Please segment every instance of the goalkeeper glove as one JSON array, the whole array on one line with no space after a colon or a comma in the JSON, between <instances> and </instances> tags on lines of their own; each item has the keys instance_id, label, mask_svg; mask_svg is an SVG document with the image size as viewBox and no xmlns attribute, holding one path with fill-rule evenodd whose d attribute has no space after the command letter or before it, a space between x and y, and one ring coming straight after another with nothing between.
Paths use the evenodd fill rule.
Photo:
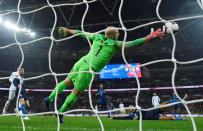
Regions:
<instances>
[{"instance_id":1,"label":"goalkeeper glove","mask_svg":"<svg viewBox=\"0 0 203 131\"><path fill-rule=\"evenodd\" d=\"M62 35L67 36L68 34L67 29L63 27L59 27L58 32L61 36Z\"/></svg>"},{"instance_id":2,"label":"goalkeeper glove","mask_svg":"<svg viewBox=\"0 0 203 131\"><path fill-rule=\"evenodd\" d=\"M158 29L154 32L154 30L152 27L151 32L148 36L147 34L147 39L149 40L154 39L158 39L163 37L164 36L164 32L162 32L160 28Z\"/></svg>"}]
</instances>

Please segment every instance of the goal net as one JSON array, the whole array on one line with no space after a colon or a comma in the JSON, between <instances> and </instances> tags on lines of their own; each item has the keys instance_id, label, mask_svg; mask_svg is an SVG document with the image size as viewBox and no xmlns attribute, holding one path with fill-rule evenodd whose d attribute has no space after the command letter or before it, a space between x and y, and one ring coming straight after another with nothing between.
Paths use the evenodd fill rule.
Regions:
<instances>
[{"instance_id":1,"label":"goal net","mask_svg":"<svg viewBox=\"0 0 203 131\"><path fill-rule=\"evenodd\" d=\"M23 5L21 0L19 0L17 4L16 10L6 11L0 15L1 18L14 14L18 14L18 18L15 24L7 23L7 26L14 30L14 35L15 43L11 43L7 45L0 47L0 51L6 48L9 48L13 46L18 46L21 53L22 58L19 67L23 65L26 55L21 47L26 46L30 46L34 43L45 40L50 40L50 45L48 53L49 73L45 73L45 74L27 78L25 79L26 81L33 80L48 76L53 76L56 84L60 81L58 80L58 76L66 76L70 73L55 73L52 67L53 63L52 59L52 53L54 49L54 44L59 42L66 41L73 39L79 35L74 35L64 38L59 38L55 37L55 33L58 28L57 25L58 19L57 8L60 7L67 8L73 6L78 6L82 5L86 7L85 8L82 18L80 27L83 32L89 32L85 28L85 19L88 13L89 9L89 5L99 2L99 0L84 0L77 2L73 3L65 2L54 4L48 0L47 0L47 4L40 7L35 7L37 8L33 10L25 9L21 9ZM173 46L171 55L171 59L163 59L151 61L145 63L138 66L143 67L157 63L167 62L171 62L173 65L173 71L171 79L172 88L180 102L177 102L157 107L150 108L146 109L139 105L138 99L139 99L141 89L140 85L140 81L138 77L135 78L137 83L137 92L135 98L135 107L140 113L139 130L142 130L142 115L141 111L147 111L159 108L172 106L180 103L184 106L187 111L192 122L193 128L194 131L197 131L196 125L191 112L188 107L188 104L195 103L203 102L203 99L184 101L179 95L176 90L175 79L178 64L182 65L195 63L203 61L203 58L196 59L188 61L180 61L175 57L175 53L177 44L176 41L176 37L172 31L171 37L172 37ZM19 27L18 29L19 23L23 20L21 15L26 15L36 13L46 9L50 9L52 11L45 15L53 15L54 22L52 27L50 30L50 35L48 36L22 42L18 36ZM119 19L120 28L117 27L117 29L124 32L123 42L127 41L127 36L128 32L140 29L141 28L149 26L153 26L155 24L160 24L164 25L167 21L184 21L192 19L196 19L203 18L203 15L199 15L190 17L185 17L174 19L166 19L160 14L159 10L163 1L161 0L158 1L156 7L156 14L159 20L139 25L132 28L127 28L123 22L122 13L122 8L124 4L124 0L118 0L120 1L118 12L117 12ZM92 101L92 83L94 79L95 74L99 74L99 72L94 72L90 67L90 71L89 71L92 75L92 79L89 88L88 93L89 97L89 101L91 109L79 109L69 110L63 113L64 114L75 112L80 112L85 111L90 112L95 114L100 124L102 131L106 130L101 120L99 114L118 111L119 109L104 111L97 111L94 107ZM55 111L27 114L29 116L44 114L53 114L53 113L57 114L58 122L57 130L60 130L59 114L57 106L57 94L54 101L54 107ZM126 65L130 65L126 58L126 54L123 43L122 52L122 58ZM30 30L20 29L20 33L21 32L27 33L33 37L35 37L36 34ZM197 0L197 3L199 10L203 9L203 5L201 0ZM90 50L92 45L91 41L86 36L86 40L88 41ZM22 127L23 125L23 130L26 130L24 121L21 116ZM105 32L105 29L94 32L96 34ZM0 80L8 79L10 77L1 77ZM130 109L129 107L125 107L126 110ZM9 115L19 115L17 114L6 114ZM85 73L83 72L76 72L79 73ZM17 98L19 100L19 94ZM4 21L2 19L0 21ZM92 59L90 63L92 63ZM18 104L15 105L18 106Z\"/></svg>"}]
</instances>

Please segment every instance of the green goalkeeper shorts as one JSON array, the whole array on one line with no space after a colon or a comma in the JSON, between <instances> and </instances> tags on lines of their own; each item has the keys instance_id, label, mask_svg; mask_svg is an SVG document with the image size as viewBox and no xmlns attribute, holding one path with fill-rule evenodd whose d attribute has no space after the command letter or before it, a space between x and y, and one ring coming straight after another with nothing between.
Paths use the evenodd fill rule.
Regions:
<instances>
[{"instance_id":1,"label":"green goalkeeper shorts","mask_svg":"<svg viewBox=\"0 0 203 131\"><path fill-rule=\"evenodd\" d=\"M70 79L73 81L74 87L76 87L77 90L81 92L88 88L92 78L92 74L90 73L75 73L73 72L88 71L90 70L89 64L84 60L86 59L82 58L77 62L76 62L72 69L71 69L70 73L74 73L75 74L69 74L68 77Z\"/></svg>"}]
</instances>

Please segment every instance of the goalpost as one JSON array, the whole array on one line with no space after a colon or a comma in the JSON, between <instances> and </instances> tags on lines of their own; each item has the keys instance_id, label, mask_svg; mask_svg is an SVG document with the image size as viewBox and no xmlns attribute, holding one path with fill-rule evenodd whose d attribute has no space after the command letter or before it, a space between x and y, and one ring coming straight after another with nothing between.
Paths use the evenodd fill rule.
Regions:
<instances>
[{"instance_id":1,"label":"goalpost","mask_svg":"<svg viewBox=\"0 0 203 131\"><path fill-rule=\"evenodd\" d=\"M57 76L61 76L68 75L68 73L63 73L59 74L55 73L52 69L51 62L51 58L52 48L54 44L54 42L58 42L68 40L77 36L79 34L62 39L55 39L53 35L54 32L56 28L57 18L56 10L55 9L56 7L67 6L75 6L83 4L87 7L83 15L81 23L81 28L83 32L85 32L84 27L84 21L86 16L89 9L89 4L96 2L98 1L96 0L92 0L90 1L84 0L81 2L77 3L73 3L55 4L57 5L52 4L47 0L47 5L37 9L26 12L22 12L20 8L21 6L21 0L18 0L17 10L11 11L0 15L1 16L10 15L8 14L17 13L18 15L18 19L16 23L17 26L21 19L21 15L35 13L33 12L37 12L46 8L51 8L53 12L54 16L54 23L51 31L51 35L48 37L44 37L27 42L23 43L19 42L15 31L14 33L14 37L16 42L5 46L0 47L0 49L2 49L7 48L11 46L16 45L19 47L21 53L22 59L19 67L21 67L24 61L24 54L22 48L22 46L31 44L31 43L47 39L51 40L51 42L48 55L49 55L48 60L49 58L49 69L50 73L44 74L39 76L31 77L24 80L28 80L37 79L44 76L53 76L55 79L56 84L58 84L58 81ZM138 101L140 90L141 92L139 79L136 76L137 86L138 87L137 94L135 100L136 105L135 107L140 113L139 130L142 131L142 116L141 111L147 111L155 109L164 107L168 107L179 103L182 103L187 111L192 122L193 128L194 131L197 131L196 125L192 115L187 105L193 103L203 102L203 99L196 100L184 101L177 93L175 83L175 77L177 68L177 64L189 64L197 62L203 61L203 58L193 60L189 61L178 61L175 57L176 43L176 39L173 33L172 32L173 44L173 48L172 50L171 59L164 59L152 61L145 63L139 66L141 67L149 65L156 63L165 62L172 62L174 66L173 70L172 79L171 84L172 82L173 90L176 95L180 100L180 102L173 103L158 107L154 108L144 109L143 108L139 106L139 105ZM170 20L166 20L161 17L159 13L159 10L162 0L159 0L157 4L156 10L156 14L160 21L155 21L127 29L124 24L122 18L121 13L124 0L120 0L120 4L118 14L121 27L122 28L118 28L118 30L123 30L124 32L124 36L123 40L125 43L127 36L127 31L130 31L139 29L139 28L158 23L165 23ZM95 113L96 116L100 124L101 128L102 131L106 130L105 129L101 120L98 114L102 113L113 112L117 111L120 109L115 110L105 111L101 111L97 112L94 108L92 104L91 86L94 79L94 74L99 74L99 72L95 72L91 69L91 65L90 67L90 71L89 71L92 75L92 79L90 84L88 93L89 95L89 101L91 108L92 109L80 109L70 110L63 113L64 114L74 112L88 111L89 112ZM59 131L60 129L59 114L57 107L57 97L58 93L57 92L55 99L55 111L53 112L46 112L31 114L27 114L27 116L39 115L40 114L53 114L53 113L57 114L58 123L57 126L57 130ZM179 21L192 19L203 18L203 14L198 16L188 17L171 20L174 21ZM125 64L129 64L126 59L125 54L124 45L123 43L122 52L122 57ZM203 11L203 7L202 0L197 0L197 2ZM23 125L23 131L27 130L25 128L24 121L21 116L22 127ZM90 48L92 44L88 38L88 37L86 37L88 41ZM105 31L105 29L94 33L100 33ZM7 79L9 78L7 77L2 77L0 80ZM89 63L92 63L92 59L91 57L91 62ZM19 99L19 94L17 98ZM83 71L83 72L87 72L88 71ZM131 109L129 108L124 108L127 109ZM81 72L77 72L77 73L81 73ZM13 115L17 115L19 114L15 114Z\"/></svg>"}]
</instances>

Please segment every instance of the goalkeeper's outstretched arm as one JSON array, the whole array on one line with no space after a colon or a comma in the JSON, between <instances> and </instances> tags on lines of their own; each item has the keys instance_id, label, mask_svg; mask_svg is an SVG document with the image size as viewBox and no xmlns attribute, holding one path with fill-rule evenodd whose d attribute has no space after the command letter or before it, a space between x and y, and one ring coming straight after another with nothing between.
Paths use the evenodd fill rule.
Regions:
<instances>
[{"instance_id":1,"label":"goalkeeper's outstretched arm","mask_svg":"<svg viewBox=\"0 0 203 131\"><path fill-rule=\"evenodd\" d=\"M93 40L94 36L92 33L85 32L87 33L85 35L85 33L81 32L83 31L72 29L68 29L63 27L59 27L58 32L60 35L68 36L70 33L72 35L79 34L80 37L85 38L86 38L86 35L87 34L88 38L91 40Z\"/></svg>"},{"instance_id":2,"label":"goalkeeper's outstretched arm","mask_svg":"<svg viewBox=\"0 0 203 131\"><path fill-rule=\"evenodd\" d=\"M153 39L158 39L163 37L164 36L164 32L162 32L160 28L158 29L154 32L152 32L148 35L145 37L137 39L133 41L129 41L124 43L123 41L118 41L116 42L118 47L121 48L122 48L123 43L124 45L124 47L127 48L131 48L139 46Z\"/></svg>"}]
</instances>

